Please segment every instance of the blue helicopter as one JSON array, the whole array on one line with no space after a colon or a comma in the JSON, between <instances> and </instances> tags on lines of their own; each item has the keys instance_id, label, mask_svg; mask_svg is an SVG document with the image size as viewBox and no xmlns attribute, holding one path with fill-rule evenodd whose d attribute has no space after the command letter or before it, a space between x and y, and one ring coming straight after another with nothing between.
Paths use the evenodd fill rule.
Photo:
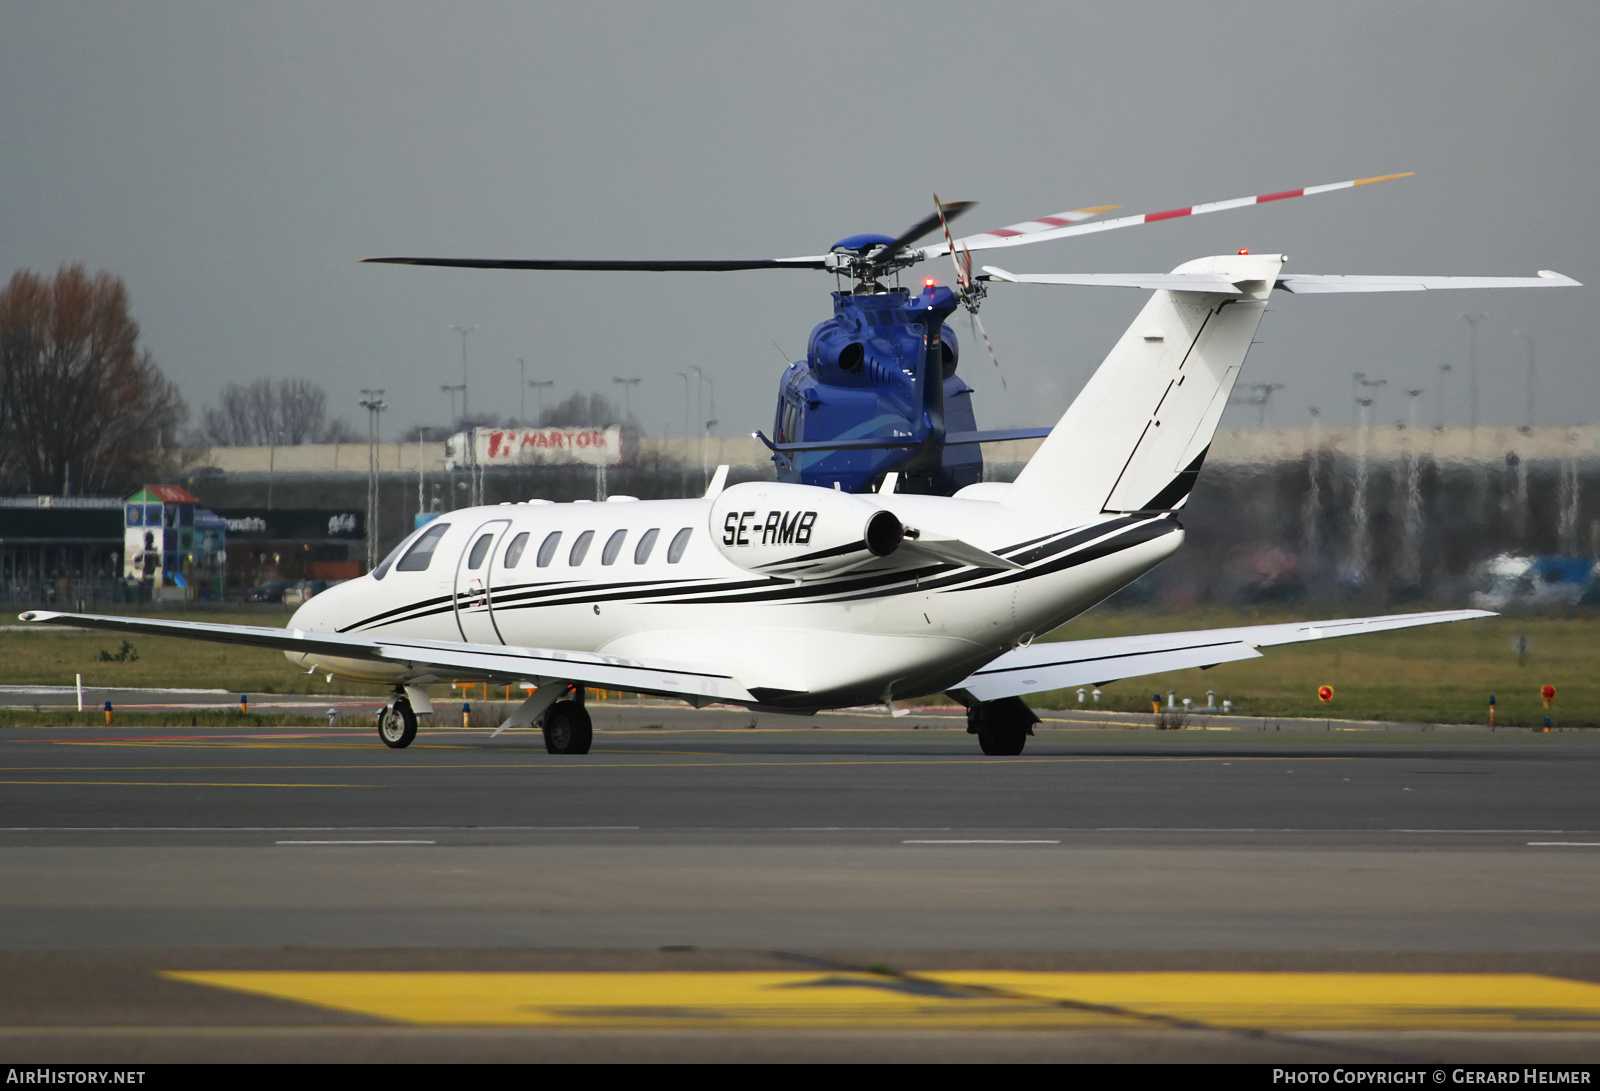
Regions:
<instances>
[{"instance_id":1,"label":"blue helicopter","mask_svg":"<svg viewBox=\"0 0 1600 1091\"><path fill-rule=\"evenodd\" d=\"M1021 282L1011 273L988 266L974 276L971 251L1028 244L1343 189L1400 175L1330 184L1100 221L1094 218L1118 206L1097 206L1070 210L957 239L952 237L948 223L975 203L934 201L935 211L896 236L863 233L839 240L823 255L741 260L607 260L390 257L362 260L378 263L485 269L574 271L717 272L763 269L812 269L836 274L832 316L812 329L805 359L788 365L780 381L773 438L754 433L771 450L780 480L864 493L879 488L887 474L897 473L896 491L948 495L983 479L981 443L1047 436L1048 427L978 431L972 403L973 388L956 374L961 349L946 319L964 307L975 339L981 339L998 371L998 360L977 315L989 282ZM897 283L904 271L926 259L949 255L955 267L955 288L927 279L917 294ZM1113 274L1051 275L1049 283L1122 285L1127 279ZM916 244L941 227L944 241L925 246Z\"/></svg>"}]
</instances>

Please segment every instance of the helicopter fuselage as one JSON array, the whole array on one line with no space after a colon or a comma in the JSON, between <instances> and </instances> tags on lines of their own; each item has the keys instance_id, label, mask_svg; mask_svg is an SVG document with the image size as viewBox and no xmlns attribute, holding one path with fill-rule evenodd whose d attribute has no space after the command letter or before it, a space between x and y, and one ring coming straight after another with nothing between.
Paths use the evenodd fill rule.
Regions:
<instances>
[{"instance_id":1,"label":"helicopter fuselage","mask_svg":"<svg viewBox=\"0 0 1600 1091\"><path fill-rule=\"evenodd\" d=\"M928 282L919 294L866 281L851 292L832 292L834 315L812 329L805 360L792 363L781 379L775 428L779 449L774 454L779 480L863 493L893 471L900 475L899 491L948 495L982 479L982 461L976 445L945 447L945 433L975 430L970 387L956 375L960 347L945 320L960 304L951 289ZM782 449L791 444L821 445L814 449Z\"/></svg>"}]
</instances>

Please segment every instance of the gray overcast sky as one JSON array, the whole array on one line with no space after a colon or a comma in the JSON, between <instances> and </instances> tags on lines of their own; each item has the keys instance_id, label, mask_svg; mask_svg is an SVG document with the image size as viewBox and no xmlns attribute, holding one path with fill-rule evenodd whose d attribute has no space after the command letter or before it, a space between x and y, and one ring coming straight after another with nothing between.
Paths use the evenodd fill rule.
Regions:
<instances>
[{"instance_id":1,"label":"gray overcast sky","mask_svg":"<svg viewBox=\"0 0 1600 1091\"><path fill-rule=\"evenodd\" d=\"M1288 253L1295 272L1522 274L1553 267L1596 288L1278 299L1242 381L1283 383L1273 420L1299 425L1314 404L1335 424L1350 421L1352 370L1387 378L1380 419L1400 416L1403 387L1424 386L1423 419L1432 421L1439 363L1455 363L1446 416L1466 419L1466 309L1480 309L1484 419L1522 424L1526 359L1518 328L1538 341L1540 424L1600 420L1594 317L1600 281L1599 5L1591 3L1053 3L115 4L0 2L0 271L80 261L124 276L147 342L198 412L226 382L293 375L318 380L352 420L359 387L388 388L386 431L447 416L439 384L460 381L458 324L469 324L472 406L516 413L519 357L559 395L639 375L634 410L650 431L682 430L684 386L674 373L697 363L713 376L720 433L770 428L780 353L802 354L810 326L827 316L831 278L817 273L645 274L473 272L356 265L363 255L744 257L817 253L855 231L896 232L929 209L931 193L983 202L962 224L969 232L1085 204L1118 203L1133 212L1412 169L1415 179L1009 252L1002 264L1017 271L1152 271L1239 247ZM1131 290L998 287L983 310L1010 383L1005 391L957 324L983 427L1051 423L1143 301Z\"/></svg>"}]
</instances>

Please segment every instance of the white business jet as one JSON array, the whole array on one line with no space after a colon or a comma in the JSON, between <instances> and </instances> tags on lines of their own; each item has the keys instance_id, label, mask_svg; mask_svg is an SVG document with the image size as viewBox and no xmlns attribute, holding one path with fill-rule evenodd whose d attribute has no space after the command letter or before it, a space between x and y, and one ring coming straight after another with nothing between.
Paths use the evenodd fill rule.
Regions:
<instances>
[{"instance_id":1,"label":"white business jet","mask_svg":"<svg viewBox=\"0 0 1600 1091\"><path fill-rule=\"evenodd\" d=\"M1047 643L1036 641L1171 556L1185 537L1179 519L1272 291L1298 294L1577 284L1548 270L1529 278L1352 277L1284 274L1282 255L1240 254L1194 260L1165 275L1021 275L990 269L1000 282L1122 285L1152 289L1153 296L1013 483L972 484L953 497L895 494L892 481L866 495L782 482L725 485L722 467L704 497L677 500L507 504L455 510L416 530L372 571L308 600L283 628L34 611L22 620L279 648L301 669L394 687L379 720L379 736L390 747L407 747L431 705L426 685L450 678L536 687L499 729L539 725L550 753L586 754L592 744L585 686L801 714L948 693L965 708L984 754L1018 755L1037 718L1022 698L1028 694L1258 657L1266 646L1490 616L1485 610L1459 610Z\"/></svg>"}]
</instances>

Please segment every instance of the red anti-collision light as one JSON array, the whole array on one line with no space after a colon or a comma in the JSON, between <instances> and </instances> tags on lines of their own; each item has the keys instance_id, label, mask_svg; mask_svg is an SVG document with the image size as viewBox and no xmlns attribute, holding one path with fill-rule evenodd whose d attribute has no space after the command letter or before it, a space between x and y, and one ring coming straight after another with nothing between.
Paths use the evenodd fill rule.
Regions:
<instances>
[{"instance_id":1,"label":"red anti-collision light","mask_svg":"<svg viewBox=\"0 0 1600 1091\"><path fill-rule=\"evenodd\" d=\"M1245 256L1249 254L1248 249L1244 248L1238 249L1238 255Z\"/></svg>"},{"instance_id":2,"label":"red anti-collision light","mask_svg":"<svg viewBox=\"0 0 1600 1091\"><path fill-rule=\"evenodd\" d=\"M930 288L936 286L936 280L930 278L930 279L925 280L925 287Z\"/></svg>"}]
</instances>

